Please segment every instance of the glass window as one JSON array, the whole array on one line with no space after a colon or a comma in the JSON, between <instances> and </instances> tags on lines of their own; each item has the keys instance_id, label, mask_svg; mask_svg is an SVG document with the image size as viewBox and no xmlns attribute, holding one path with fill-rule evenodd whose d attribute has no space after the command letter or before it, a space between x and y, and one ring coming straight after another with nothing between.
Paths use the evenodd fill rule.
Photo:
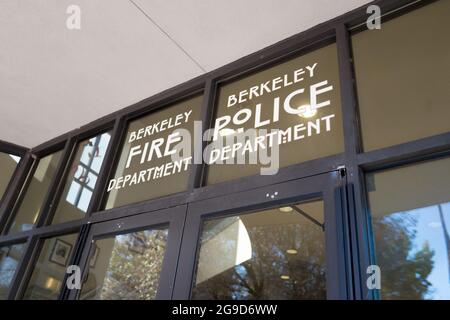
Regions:
<instances>
[{"instance_id":1,"label":"glass window","mask_svg":"<svg viewBox=\"0 0 450 320\"><path fill-rule=\"evenodd\" d=\"M109 182L107 188L108 195L105 209L108 209L184 191L186 190L188 181L190 164L192 159L192 138L195 120L199 120L202 100L202 96L198 96L133 121L129 123L126 137L114 177Z\"/></svg>"},{"instance_id":2,"label":"glass window","mask_svg":"<svg viewBox=\"0 0 450 320\"><path fill-rule=\"evenodd\" d=\"M83 218L87 211L105 155L111 137L110 133L104 133L81 142L78 147L76 154L72 163L68 177L61 197L54 215L52 223L54 224Z\"/></svg>"},{"instance_id":3,"label":"glass window","mask_svg":"<svg viewBox=\"0 0 450 320\"><path fill-rule=\"evenodd\" d=\"M207 161L210 165L208 169L207 183L211 184L260 173L260 168L277 168L344 152L339 76L336 45L332 44L231 83L222 85L218 93L216 116L208 148L209 153Z\"/></svg>"},{"instance_id":4,"label":"glass window","mask_svg":"<svg viewBox=\"0 0 450 320\"><path fill-rule=\"evenodd\" d=\"M77 233L49 238L44 241L43 246L40 252L31 277L26 289L23 299L38 300L56 300L58 297L61 290L67 267L69 264L73 249L78 237Z\"/></svg>"},{"instance_id":5,"label":"glass window","mask_svg":"<svg viewBox=\"0 0 450 320\"><path fill-rule=\"evenodd\" d=\"M326 299L326 276L323 201L315 201L252 213L206 221L203 226L195 282L192 295L194 299Z\"/></svg>"},{"instance_id":6,"label":"glass window","mask_svg":"<svg viewBox=\"0 0 450 320\"><path fill-rule=\"evenodd\" d=\"M81 290L80 299L111 300L148 300L156 298L161 270L167 241L168 233L168 229L154 229L149 230L120 235L103 239L96 240L91 249L91 256L89 264L89 274Z\"/></svg>"},{"instance_id":7,"label":"glass window","mask_svg":"<svg viewBox=\"0 0 450 320\"><path fill-rule=\"evenodd\" d=\"M22 231L26 231L32 229L37 220L40 215L42 205L48 190L56 172L62 152L61 150L57 152L49 155L40 159L36 169L32 176L30 177L31 181L29 181L28 187L22 190L24 194L23 198L17 209L16 214L9 229L9 233Z\"/></svg>"},{"instance_id":8,"label":"glass window","mask_svg":"<svg viewBox=\"0 0 450 320\"><path fill-rule=\"evenodd\" d=\"M1 170L0 177L0 200L1 200L4 194L13 174L21 158L7 153L0 152L0 166Z\"/></svg>"},{"instance_id":9,"label":"glass window","mask_svg":"<svg viewBox=\"0 0 450 320\"><path fill-rule=\"evenodd\" d=\"M447 38L450 27L450 1L437 1L410 13L382 23L381 30L370 30L359 33L352 37L354 59L364 151L369 151L450 131L450 110L449 106L450 96L450 83L448 75L450 71L450 43Z\"/></svg>"},{"instance_id":10,"label":"glass window","mask_svg":"<svg viewBox=\"0 0 450 320\"><path fill-rule=\"evenodd\" d=\"M450 158L446 158L372 173L366 176L368 193L376 251L376 259L381 271L381 299L450 299L450 169Z\"/></svg>"},{"instance_id":11,"label":"glass window","mask_svg":"<svg viewBox=\"0 0 450 320\"><path fill-rule=\"evenodd\" d=\"M10 285L21 258L26 244L16 244L14 245L0 247L0 299L6 299L8 291Z\"/></svg>"}]
</instances>

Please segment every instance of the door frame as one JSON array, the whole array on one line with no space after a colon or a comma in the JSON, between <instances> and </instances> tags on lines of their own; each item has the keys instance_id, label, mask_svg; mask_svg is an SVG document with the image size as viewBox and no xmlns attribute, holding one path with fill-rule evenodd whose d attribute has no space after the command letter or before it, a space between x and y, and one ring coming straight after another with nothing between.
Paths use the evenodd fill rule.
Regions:
<instances>
[{"instance_id":1,"label":"door frame","mask_svg":"<svg viewBox=\"0 0 450 320\"><path fill-rule=\"evenodd\" d=\"M262 187L243 192L236 192L222 196L189 203L188 206L180 253L173 294L173 299L190 299L195 275L196 262L199 248L202 222L206 219L234 215L256 211L304 201L322 199L324 203L326 257L327 299L353 299L352 271L349 263L351 259L348 237L348 226L345 185L346 185L345 171L340 170L330 172Z\"/></svg>"},{"instance_id":2,"label":"door frame","mask_svg":"<svg viewBox=\"0 0 450 320\"><path fill-rule=\"evenodd\" d=\"M168 238L160 275L156 299L159 300L166 300L171 299L174 287L175 275L177 267L178 257L181 244L181 240L186 213L187 205L182 205L175 207L142 213L137 215L92 224L86 238L82 251L79 265L81 269L81 273L82 285L88 274L89 268L88 263L93 252L92 245L96 239L101 239L117 235L124 234L156 228L163 226L167 226L168 230ZM69 295L69 299L78 299L81 290L70 290Z\"/></svg>"}]
</instances>

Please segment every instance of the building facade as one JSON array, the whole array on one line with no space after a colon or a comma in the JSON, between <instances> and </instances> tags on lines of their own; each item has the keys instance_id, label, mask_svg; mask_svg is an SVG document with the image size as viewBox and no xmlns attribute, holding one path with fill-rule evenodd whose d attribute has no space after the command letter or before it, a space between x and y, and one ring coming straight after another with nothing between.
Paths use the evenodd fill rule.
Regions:
<instances>
[{"instance_id":1,"label":"building facade","mask_svg":"<svg viewBox=\"0 0 450 320\"><path fill-rule=\"evenodd\" d=\"M450 41L450 1L375 1L382 13L380 29L368 29L367 5L211 72L28 150L8 142L0 142L0 299L450 299ZM69 265L81 268L81 289L70 289L65 285L74 271Z\"/></svg>"}]
</instances>

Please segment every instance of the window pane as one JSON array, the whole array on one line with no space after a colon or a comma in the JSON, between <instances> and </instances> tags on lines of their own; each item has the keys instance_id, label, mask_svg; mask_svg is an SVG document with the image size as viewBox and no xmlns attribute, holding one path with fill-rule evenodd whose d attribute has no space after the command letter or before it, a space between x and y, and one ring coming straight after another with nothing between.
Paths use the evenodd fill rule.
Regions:
<instances>
[{"instance_id":1,"label":"window pane","mask_svg":"<svg viewBox=\"0 0 450 320\"><path fill-rule=\"evenodd\" d=\"M326 299L326 276L323 201L310 202L237 216L205 221L203 228L195 284L192 296L196 299Z\"/></svg>"},{"instance_id":2,"label":"window pane","mask_svg":"<svg viewBox=\"0 0 450 320\"><path fill-rule=\"evenodd\" d=\"M364 150L368 151L414 140L450 131L450 89L449 75L450 71L450 43L447 38L450 27L450 1L436 1L436 2L382 24L381 30L365 31L352 36L355 68Z\"/></svg>"},{"instance_id":3,"label":"window pane","mask_svg":"<svg viewBox=\"0 0 450 320\"><path fill-rule=\"evenodd\" d=\"M167 229L157 229L131 233L108 238L95 241L91 249L91 255L89 273L85 283L83 284L80 299L113 300L144 300L155 299L157 292L162 265L167 241L168 233Z\"/></svg>"},{"instance_id":4,"label":"window pane","mask_svg":"<svg viewBox=\"0 0 450 320\"><path fill-rule=\"evenodd\" d=\"M336 45L332 44L231 83L220 86L218 96L216 118L210 148L218 150L212 152L207 162L211 163L208 169L207 183L211 184L250 175L259 174L261 167L267 167L264 156L268 153L270 163L278 168L343 152L343 135L339 77ZM237 137L238 130L243 130L246 137ZM279 145L279 157L273 153ZM248 130L259 130L252 135ZM228 164L219 164L226 160ZM279 165L274 164L279 159Z\"/></svg>"},{"instance_id":5,"label":"window pane","mask_svg":"<svg viewBox=\"0 0 450 320\"><path fill-rule=\"evenodd\" d=\"M20 159L20 157L15 156L5 153L0 152L0 166L1 170L0 175L0 200L1 200L5 192L8 185Z\"/></svg>"},{"instance_id":6,"label":"window pane","mask_svg":"<svg viewBox=\"0 0 450 320\"><path fill-rule=\"evenodd\" d=\"M78 147L70 172L53 218L52 224L60 223L83 218L87 211L102 163L105 157L107 148L111 137L110 133L104 133L81 142Z\"/></svg>"},{"instance_id":7,"label":"window pane","mask_svg":"<svg viewBox=\"0 0 450 320\"><path fill-rule=\"evenodd\" d=\"M30 280L27 286L23 299L40 300L56 300L61 290L67 266L68 266L78 234L77 233L49 238L44 241L43 246L36 263Z\"/></svg>"},{"instance_id":8,"label":"window pane","mask_svg":"<svg viewBox=\"0 0 450 320\"><path fill-rule=\"evenodd\" d=\"M109 181L108 188L107 209L175 193L185 191L187 186L192 155L191 142L191 135L185 139L185 130L193 135L194 121L199 120L202 100L202 96L197 96L141 118L129 123L126 138L114 178ZM185 145L189 145L182 154L180 145ZM179 155L178 159L174 160L171 157Z\"/></svg>"},{"instance_id":9,"label":"window pane","mask_svg":"<svg viewBox=\"0 0 450 320\"><path fill-rule=\"evenodd\" d=\"M7 293L15 272L19 262L22 256L25 244L18 244L9 246L0 247L0 299L7 299Z\"/></svg>"},{"instance_id":10,"label":"window pane","mask_svg":"<svg viewBox=\"0 0 450 320\"><path fill-rule=\"evenodd\" d=\"M372 219L372 227L375 239L376 255L377 262L381 270L381 299L450 299L450 182L450 158L438 160L367 174L367 187Z\"/></svg>"},{"instance_id":11,"label":"window pane","mask_svg":"<svg viewBox=\"0 0 450 320\"><path fill-rule=\"evenodd\" d=\"M63 151L58 151L39 160L39 162L28 186L25 190L22 190L25 194L23 199L18 208L16 214L9 230L9 233L30 230L36 222L40 214L43 202L51 182L55 174L62 152Z\"/></svg>"}]
</instances>

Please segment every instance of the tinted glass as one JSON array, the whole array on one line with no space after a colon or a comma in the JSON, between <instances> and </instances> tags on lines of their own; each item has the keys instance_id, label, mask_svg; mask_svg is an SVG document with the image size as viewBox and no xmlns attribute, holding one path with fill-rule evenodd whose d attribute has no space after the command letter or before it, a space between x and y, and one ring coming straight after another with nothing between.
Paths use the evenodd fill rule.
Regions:
<instances>
[{"instance_id":1,"label":"tinted glass","mask_svg":"<svg viewBox=\"0 0 450 320\"><path fill-rule=\"evenodd\" d=\"M105 133L83 141L79 145L73 162L70 168L70 172L52 222L54 224L83 218L88 208L99 174L111 136L110 133Z\"/></svg>"},{"instance_id":2,"label":"tinted glass","mask_svg":"<svg viewBox=\"0 0 450 320\"><path fill-rule=\"evenodd\" d=\"M316 201L308 203L300 204L236 216L206 221L203 226L195 283L192 295L195 299L326 299L326 276L323 201Z\"/></svg>"},{"instance_id":3,"label":"tinted glass","mask_svg":"<svg viewBox=\"0 0 450 320\"><path fill-rule=\"evenodd\" d=\"M19 262L22 256L25 244L17 244L15 245L0 247L0 299L6 299L7 297L8 290L16 270Z\"/></svg>"},{"instance_id":4,"label":"tinted glass","mask_svg":"<svg viewBox=\"0 0 450 320\"><path fill-rule=\"evenodd\" d=\"M95 241L91 249L91 257L89 267L89 273L85 283L83 285L80 299L113 300L148 300L156 298L161 270L167 241L168 233L168 229L156 229L137 232L106 238Z\"/></svg>"},{"instance_id":5,"label":"tinted glass","mask_svg":"<svg viewBox=\"0 0 450 320\"><path fill-rule=\"evenodd\" d=\"M381 299L450 299L450 169L450 158L377 172L367 175L367 185L376 251L376 258L381 270Z\"/></svg>"},{"instance_id":6,"label":"tinted glass","mask_svg":"<svg viewBox=\"0 0 450 320\"><path fill-rule=\"evenodd\" d=\"M62 152L60 151L40 159L36 169L32 176L28 178L32 180L30 181L28 187L22 190L24 194L22 201L19 205L9 230L10 233L14 232L30 230L33 227L41 213L41 208L51 182L56 172Z\"/></svg>"},{"instance_id":7,"label":"tinted glass","mask_svg":"<svg viewBox=\"0 0 450 320\"><path fill-rule=\"evenodd\" d=\"M67 266L69 265L70 260L78 234L71 234L67 235L49 238L44 241L42 249L39 254L38 259L34 267L32 275L23 298L25 299L40 300L53 300L57 299L61 290Z\"/></svg>"},{"instance_id":8,"label":"tinted glass","mask_svg":"<svg viewBox=\"0 0 450 320\"><path fill-rule=\"evenodd\" d=\"M450 1L437 1L431 4L412 12L381 24L381 30L365 31L353 36L352 40L364 151L368 151L414 140L450 131L450 89L450 81L448 75L450 71L450 43L447 38L450 27Z\"/></svg>"},{"instance_id":9,"label":"tinted glass","mask_svg":"<svg viewBox=\"0 0 450 320\"><path fill-rule=\"evenodd\" d=\"M217 145L218 152L212 152L208 160L211 164L208 169L208 184L215 183L260 173L260 167L283 167L302 162L343 152L343 135L339 77L336 45L332 44L322 48L220 87L218 93L216 119L213 125L215 130L212 134L212 139ZM239 141L236 134L250 129L259 131ZM274 152L279 145L279 158ZM218 164L226 160L228 164ZM243 163L239 158L245 158Z\"/></svg>"},{"instance_id":10,"label":"tinted glass","mask_svg":"<svg viewBox=\"0 0 450 320\"><path fill-rule=\"evenodd\" d=\"M191 142L191 135L185 139L185 131L193 135L194 121L199 119L202 100L202 96L198 96L130 122L114 178L109 181L107 190L108 194L106 209L154 198L186 190L189 175L189 171L192 155ZM184 145L186 142L189 146L184 153L179 145ZM175 155L180 155L176 160L171 159Z\"/></svg>"},{"instance_id":11,"label":"tinted glass","mask_svg":"<svg viewBox=\"0 0 450 320\"><path fill-rule=\"evenodd\" d=\"M1 200L4 194L13 174L20 160L20 157L19 157L5 153L0 152L0 200Z\"/></svg>"}]
</instances>

